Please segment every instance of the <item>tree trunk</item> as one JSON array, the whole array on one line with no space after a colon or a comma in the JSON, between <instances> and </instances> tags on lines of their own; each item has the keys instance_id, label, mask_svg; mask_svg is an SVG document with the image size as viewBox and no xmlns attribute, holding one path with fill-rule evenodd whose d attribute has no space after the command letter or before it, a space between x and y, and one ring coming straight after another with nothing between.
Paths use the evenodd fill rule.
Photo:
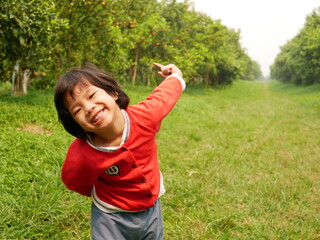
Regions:
<instances>
[{"instance_id":1,"label":"tree trunk","mask_svg":"<svg viewBox=\"0 0 320 240\"><path fill-rule=\"evenodd\" d=\"M22 92L23 94L27 94L27 90L31 81L31 77L30 79L31 74L31 70L29 69L24 69L22 72Z\"/></svg>"},{"instance_id":2,"label":"tree trunk","mask_svg":"<svg viewBox=\"0 0 320 240\"><path fill-rule=\"evenodd\" d=\"M67 66L70 67L71 63L71 53L72 49L71 51L72 45L72 34L70 33L68 34L67 43Z\"/></svg>"},{"instance_id":3,"label":"tree trunk","mask_svg":"<svg viewBox=\"0 0 320 240\"><path fill-rule=\"evenodd\" d=\"M219 74L216 74L215 76L215 80L213 84L213 87L218 87L219 85Z\"/></svg>"},{"instance_id":4,"label":"tree trunk","mask_svg":"<svg viewBox=\"0 0 320 240\"><path fill-rule=\"evenodd\" d=\"M145 84L146 86L150 86L151 84L151 80L153 77L153 72L152 70L153 66L149 66L148 68L148 72L146 73L146 77Z\"/></svg>"},{"instance_id":5,"label":"tree trunk","mask_svg":"<svg viewBox=\"0 0 320 240\"><path fill-rule=\"evenodd\" d=\"M205 82L206 86L207 88L210 84L210 75L211 69L209 68L206 75L206 84Z\"/></svg>"},{"instance_id":6,"label":"tree trunk","mask_svg":"<svg viewBox=\"0 0 320 240\"><path fill-rule=\"evenodd\" d=\"M132 85L135 85L136 83L138 69L140 58L140 44L139 42L137 48L136 52L135 65L133 71L134 71L133 74L132 81Z\"/></svg>"},{"instance_id":7,"label":"tree trunk","mask_svg":"<svg viewBox=\"0 0 320 240\"><path fill-rule=\"evenodd\" d=\"M17 60L14 67L12 78L12 95L16 96L22 94L27 94L27 90L31 80L30 75L31 77L31 70L29 69L22 69L20 65L20 60Z\"/></svg>"}]
</instances>

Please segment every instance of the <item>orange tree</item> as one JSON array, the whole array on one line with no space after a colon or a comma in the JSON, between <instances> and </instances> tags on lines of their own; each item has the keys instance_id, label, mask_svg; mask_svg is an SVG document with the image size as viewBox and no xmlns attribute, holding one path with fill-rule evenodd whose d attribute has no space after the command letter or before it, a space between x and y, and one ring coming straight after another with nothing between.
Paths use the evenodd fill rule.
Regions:
<instances>
[{"instance_id":1,"label":"orange tree","mask_svg":"<svg viewBox=\"0 0 320 240\"><path fill-rule=\"evenodd\" d=\"M257 62L253 60L246 55L243 56L243 61L245 61L245 65L241 77L240 75L240 79L245 80L253 81L254 80L262 79L263 77L263 75L261 71L260 66Z\"/></svg>"},{"instance_id":2,"label":"orange tree","mask_svg":"<svg viewBox=\"0 0 320 240\"><path fill-rule=\"evenodd\" d=\"M161 32L166 28L166 22L160 15L160 4L155 0L124 0L115 2L114 7L117 10L115 14L117 23L121 29L122 38L123 44L122 48L127 51L127 78L132 84L136 84L140 79L140 82L150 86L151 76L154 71L152 71L152 62L162 60L163 56L158 49L162 42Z\"/></svg>"},{"instance_id":3,"label":"orange tree","mask_svg":"<svg viewBox=\"0 0 320 240\"><path fill-rule=\"evenodd\" d=\"M51 39L55 37L63 26L65 24L55 17L55 9L53 4L49 1L15 0L5 0L1 2L0 23L1 28L0 35L0 47L1 67L3 70L10 71L12 79L13 93L15 95L28 92L26 91L34 76L32 71L36 70L38 65L50 61L50 52L51 54L50 43Z\"/></svg>"},{"instance_id":4,"label":"orange tree","mask_svg":"<svg viewBox=\"0 0 320 240\"><path fill-rule=\"evenodd\" d=\"M271 77L284 82L291 82L291 83L307 85L316 83L320 83L320 12L320 8L316 8L307 18L304 26L297 35L286 44L281 47L281 51L276 58L274 63L271 67Z\"/></svg>"},{"instance_id":5,"label":"orange tree","mask_svg":"<svg viewBox=\"0 0 320 240\"><path fill-rule=\"evenodd\" d=\"M105 22L110 14L108 9L104 9L100 1L79 1L61 0L57 0L56 3L58 7L57 16L67 22L67 27L57 40L57 46L55 53L57 57L58 65L65 69L71 66L79 66L87 61L93 60L93 54L96 42L95 39L96 33L100 31L103 26L103 19Z\"/></svg>"},{"instance_id":6,"label":"orange tree","mask_svg":"<svg viewBox=\"0 0 320 240\"><path fill-rule=\"evenodd\" d=\"M149 56L148 59L149 64L148 67L142 67L146 56L151 54L145 50L148 45L151 36L160 29L165 22L156 13L159 4L156 0L152 1L142 0L135 1L131 0L111 1L77 1L71 2L67 0L58 0L59 12L59 17L67 21L68 27L65 32L59 39L59 48L56 52L57 60L62 68L82 65L86 62L92 62L102 68L110 72L122 81L131 81L134 85L138 78L139 72L144 72L149 69L151 65ZM145 74L139 76L141 80Z\"/></svg>"},{"instance_id":7,"label":"orange tree","mask_svg":"<svg viewBox=\"0 0 320 240\"><path fill-rule=\"evenodd\" d=\"M240 37L240 33L228 28L220 23L220 21L215 21L206 15L195 11L188 2L166 1L165 10L163 14L169 24L171 30L168 44L174 47L175 51L172 57L173 61L178 63L184 70L186 77L191 83L196 85L201 84L208 86L216 86L230 84L236 79L241 76L247 63L244 59L248 57L240 45L239 41Z\"/></svg>"}]
</instances>

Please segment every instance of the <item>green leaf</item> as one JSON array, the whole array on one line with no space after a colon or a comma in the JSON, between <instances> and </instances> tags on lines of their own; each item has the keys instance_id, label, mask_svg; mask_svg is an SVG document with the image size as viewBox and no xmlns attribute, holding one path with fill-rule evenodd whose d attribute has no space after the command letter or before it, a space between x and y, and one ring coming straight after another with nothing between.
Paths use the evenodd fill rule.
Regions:
<instances>
[{"instance_id":1,"label":"green leaf","mask_svg":"<svg viewBox=\"0 0 320 240\"><path fill-rule=\"evenodd\" d=\"M19 40L21 45L25 46L25 39L21 36L20 35Z\"/></svg>"},{"instance_id":2,"label":"green leaf","mask_svg":"<svg viewBox=\"0 0 320 240\"><path fill-rule=\"evenodd\" d=\"M18 37L19 33L19 30L18 29L14 29L12 30L14 37Z\"/></svg>"}]
</instances>

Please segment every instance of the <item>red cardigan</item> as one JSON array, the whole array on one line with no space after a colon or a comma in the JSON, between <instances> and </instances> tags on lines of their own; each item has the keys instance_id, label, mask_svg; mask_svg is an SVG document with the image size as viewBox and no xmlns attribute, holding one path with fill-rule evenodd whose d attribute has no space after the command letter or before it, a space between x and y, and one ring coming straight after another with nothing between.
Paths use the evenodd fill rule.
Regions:
<instances>
[{"instance_id":1,"label":"red cardigan","mask_svg":"<svg viewBox=\"0 0 320 240\"><path fill-rule=\"evenodd\" d=\"M67 188L86 196L91 196L92 187L94 186L98 198L104 202L113 206L129 211L139 211L153 207L155 202L158 198L160 186L160 173L157 156L156 138L155 137L160 128L162 120L171 110L179 98L185 86L183 79L172 74L164 80L152 93L146 100L136 105L129 106L126 110L130 120L130 130L128 139L119 150L112 152L99 151L88 144L86 139L77 139L70 145L62 170L62 179Z\"/></svg>"}]
</instances>

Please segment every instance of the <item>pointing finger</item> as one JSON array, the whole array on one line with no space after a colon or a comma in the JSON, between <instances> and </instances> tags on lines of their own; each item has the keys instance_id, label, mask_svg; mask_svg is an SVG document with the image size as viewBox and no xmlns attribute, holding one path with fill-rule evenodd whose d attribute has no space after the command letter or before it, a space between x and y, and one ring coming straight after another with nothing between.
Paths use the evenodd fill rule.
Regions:
<instances>
[{"instance_id":1,"label":"pointing finger","mask_svg":"<svg viewBox=\"0 0 320 240\"><path fill-rule=\"evenodd\" d=\"M155 66L161 69L163 66L164 68L164 66L158 63L154 63Z\"/></svg>"}]
</instances>

